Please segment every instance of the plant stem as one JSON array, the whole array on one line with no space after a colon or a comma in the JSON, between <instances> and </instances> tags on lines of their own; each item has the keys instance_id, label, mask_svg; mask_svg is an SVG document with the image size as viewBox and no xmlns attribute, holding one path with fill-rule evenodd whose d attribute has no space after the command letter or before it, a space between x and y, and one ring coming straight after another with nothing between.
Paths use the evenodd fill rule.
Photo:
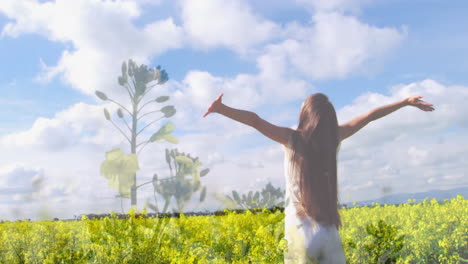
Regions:
<instances>
[{"instance_id":1,"label":"plant stem","mask_svg":"<svg viewBox=\"0 0 468 264\"><path fill-rule=\"evenodd\" d=\"M131 91L130 84L129 86L128 81L125 86L124 86L128 92L129 95L132 102L134 101L134 95Z\"/></svg>"},{"instance_id":2,"label":"plant stem","mask_svg":"<svg viewBox=\"0 0 468 264\"><path fill-rule=\"evenodd\" d=\"M149 101L145 103L138 109L138 113L147 105L150 103L154 102L154 100L150 100L152 101Z\"/></svg>"},{"instance_id":3,"label":"plant stem","mask_svg":"<svg viewBox=\"0 0 468 264\"><path fill-rule=\"evenodd\" d=\"M111 120L109 120L122 134L131 144L131 141L119 127Z\"/></svg>"},{"instance_id":4,"label":"plant stem","mask_svg":"<svg viewBox=\"0 0 468 264\"><path fill-rule=\"evenodd\" d=\"M138 132L136 135L138 135L145 129L152 124L162 119L163 117L160 118L155 120L151 122Z\"/></svg>"},{"instance_id":5,"label":"plant stem","mask_svg":"<svg viewBox=\"0 0 468 264\"><path fill-rule=\"evenodd\" d=\"M142 147L137 153L137 156L143 149L150 141L148 141L150 140L146 141L144 145Z\"/></svg>"},{"instance_id":6,"label":"plant stem","mask_svg":"<svg viewBox=\"0 0 468 264\"><path fill-rule=\"evenodd\" d=\"M140 99L138 99L138 103L140 103L141 99L154 87L158 84L155 84L151 86L146 88L145 92L142 94Z\"/></svg>"},{"instance_id":7,"label":"plant stem","mask_svg":"<svg viewBox=\"0 0 468 264\"><path fill-rule=\"evenodd\" d=\"M111 99L107 99L112 102L113 102L121 107L128 112L131 117L132 114L129 110L119 103Z\"/></svg>"},{"instance_id":8,"label":"plant stem","mask_svg":"<svg viewBox=\"0 0 468 264\"><path fill-rule=\"evenodd\" d=\"M148 112L142 115L138 118L138 120L149 114L157 112L161 112L161 110L156 110L154 111Z\"/></svg>"},{"instance_id":9,"label":"plant stem","mask_svg":"<svg viewBox=\"0 0 468 264\"><path fill-rule=\"evenodd\" d=\"M122 118L123 121L129 130L131 133L132 131L130 127L126 121L126 120Z\"/></svg>"}]
</instances>

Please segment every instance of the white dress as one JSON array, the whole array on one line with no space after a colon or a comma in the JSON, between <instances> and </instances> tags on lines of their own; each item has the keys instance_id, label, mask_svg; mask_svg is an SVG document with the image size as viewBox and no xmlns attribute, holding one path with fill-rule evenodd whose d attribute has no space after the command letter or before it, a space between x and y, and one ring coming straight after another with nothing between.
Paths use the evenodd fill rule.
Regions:
<instances>
[{"instance_id":1,"label":"white dress","mask_svg":"<svg viewBox=\"0 0 468 264\"><path fill-rule=\"evenodd\" d=\"M299 187L297 183L292 183L288 176L290 164L289 161L289 156L292 155L291 142L291 137L289 137L288 146L283 146L285 151L285 157L284 161L286 189L285 197L285 201L289 201L285 206L285 238L288 242L288 248L284 253L284 264L303 264L307 263L334 264L346 264L345 256L338 230L333 226L325 226L309 218L302 220L296 215L296 209L294 205L294 201L299 202ZM311 225L315 222L315 227Z\"/></svg>"}]
</instances>

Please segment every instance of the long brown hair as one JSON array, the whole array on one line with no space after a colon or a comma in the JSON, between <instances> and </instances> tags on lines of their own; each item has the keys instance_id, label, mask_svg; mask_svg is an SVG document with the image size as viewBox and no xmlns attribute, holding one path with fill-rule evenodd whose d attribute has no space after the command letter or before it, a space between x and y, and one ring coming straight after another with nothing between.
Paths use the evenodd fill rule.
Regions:
<instances>
[{"instance_id":1,"label":"long brown hair","mask_svg":"<svg viewBox=\"0 0 468 264\"><path fill-rule=\"evenodd\" d=\"M338 123L335 110L327 96L321 93L317 93L308 96L304 102L300 115L298 127L292 135L292 143L291 168L299 173L291 173L288 175L297 175L298 179L293 180L299 183L299 204L296 205L298 209L298 215L303 216L307 215L317 222L329 226L333 225L338 229L342 226L338 209L337 163L337 153L339 146Z\"/></svg>"}]
</instances>

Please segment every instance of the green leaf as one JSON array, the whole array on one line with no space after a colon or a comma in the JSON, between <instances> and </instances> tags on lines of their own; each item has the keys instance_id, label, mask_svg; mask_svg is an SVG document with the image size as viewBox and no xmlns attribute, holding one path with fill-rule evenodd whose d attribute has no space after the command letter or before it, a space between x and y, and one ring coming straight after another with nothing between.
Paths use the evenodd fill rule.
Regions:
<instances>
[{"instance_id":1,"label":"green leaf","mask_svg":"<svg viewBox=\"0 0 468 264\"><path fill-rule=\"evenodd\" d=\"M271 195L272 194L268 192L268 194L267 192L264 196L266 202L267 201L269 204L271 201L271 197L272 199Z\"/></svg>"},{"instance_id":2,"label":"green leaf","mask_svg":"<svg viewBox=\"0 0 468 264\"><path fill-rule=\"evenodd\" d=\"M155 102L161 103L166 101L169 100L169 96L160 96L154 100L157 101Z\"/></svg>"},{"instance_id":3,"label":"green leaf","mask_svg":"<svg viewBox=\"0 0 468 264\"><path fill-rule=\"evenodd\" d=\"M170 117L174 115L176 111L173 105L168 105L170 106L165 106L159 111L163 112L166 118Z\"/></svg>"},{"instance_id":4,"label":"green leaf","mask_svg":"<svg viewBox=\"0 0 468 264\"><path fill-rule=\"evenodd\" d=\"M203 202L206 196L206 185L205 188L204 186L200 196L200 202Z\"/></svg>"},{"instance_id":5,"label":"green leaf","mask_svg":"<svg viewBox=\"0 0 468 264\"><path fill-rule=\"evenodd\" d=\"M168 149L165 149L166 161L169 165L170 164L170 160L171 156L170 158L170 153Z\"/></svg>"},{"instance_id":6,"label":"green leaf","mask_svg":"<svg viewBox=\"0 0 468 264\"><path fill-rule=\"evenodd\" d=\"M122 77L120 76L119 75L118 80L119 85L124 86L126 83L125 79Z\"/></svg>"},{"instance_id":7,"label":"green leaf","mask_svg":"<svg viewBox=\"0 0 468 264\"><path fill-rule=\"evenodd\" d=\"M162 70L161 73L161 75L159 79L158 84L163 84L168 81L169 78L167 72L164 70Z\"/></svg>"},{"instance_id":8,"label":"green leaf","mask_svg":"<svg viewBox=\"0 0 468 264\"><path fill-rule=\"evenodd\" d=\"M193 161L189 158L184 156L176 156L176 162L180 164L186 165L187 166L191 166L193 165Z\"/></svg>"},{"instance_id":9,"label":"green leaf","mask_svg":"<svg viewBox=\"0 0 468 264\"><path fill-rule=\"evenodd\" d=\"M146 86L148 78L148 73L147 66L143 64L139 66L141 67L136 67L134 72L135 84L136 82L135 89L135 94L137 97L145 93L147 87Z\"/></svg>"},{"instance_id":10,"label":"green leaf","mask_svg":"<svg viewBox=\"0 0 468 264\"><path fill-rule=\"evenodd\" d=\"M232 197L226 196L226 200L230 200L228 201L235 205L235 201L231 198Z\"/></svg>"},{"instance_id":11,"label":"green leaf","mask_svg":"<svg viewBox=\"0 0 468 264\"><path fill-rule=\"evenodd\" d=\"M258 201L259 197L259 194L261 194L257 191L254 196L253 199L253 200Z\"/></svg>"},{"instance_id":12,"label":"green leaf","mask_svg":"<svg viewBox=\"0 0 468 264\"><path fill-rule=\"evenodd\" d=\"M129 65L128 74L130 76L134 76L135 69L136 67L135 62L131 59L129 59L128 67Z\"/></svg>"},{"instance_id":13,"label":"green leaf","mask_svg":"<svg viewBox=\"0 0 468 264\"><path fill-rule=\"evenodd\" d=\"M175 115L176 114L176 110L174 109L171 111L167 111L169 112L165 113L165 118L169 118Z\"/></svg>"},{"instance_id":14,"label":"green leaf","mask_svg":"<svg viewBox=\"0 0 468 264\"><path fill-rule=\"evenodd\" d=\"M127 66L125 60L122 64L121 70L122 72L122 76L128 75L127 74Z\"/></svg>"},{"instance_id":15,"label":"green leaf","mask_svg":"<svg viewBox=\"0 0 468 264\"><path fill-rule=\"evenodd\" d=\"M216 200L225 206L226 208L233 209L236 207L236 203L228 196L222 195L224 194L219 195L215 193L213 196Z\"/></svg>"},{"instance_id":16,"label":"green leaf","mask_svg":"<svg viewBox=\"0 0 468 264\"><path fill-rule=\"evenodd\" d=\"M150 139L150 143L151 142L157 141L163 139L168 135L173 132L174 128L174 124L172 122L168 122L162 127L154 134L152 136Z\"/></svg>"},{"instance_id":17,"label":"green leaf","mask_svg":"<svg viewBox=\"0 0 468 264\"><path fill-rule=\"evenodd\" d=\"M136 80L135 95L138 96L142 95L145 91L146 89L146 84L145 84L141 81L140 80Z\"/></svg>"},{"instance_id":18,"label":"green leaf","mask_svg":"<svg viewBox=\"0 0 468 264\"><path fill-rule=\"evenodd\" d=\"M209 168L207 168L203 170L200 172L200 177L202 177L209 173L210 169L209 171Z\"/></svg>"},{"instance_id":19,"label":"green leaf","mask_svg":"<svg viewBox=\"0 0 468 264\"><path fill-rule=\"evenodd\" d=\"M237 192L236 191L232 191L233 196L235 200L239 203L241 203L241 200Z\"/></svg>"},{"instance_id":20,"label":"green leaf","mask_svg":"<svg viewBox=\"0 0 468 264\"><path fill-rule=\"evenodd\" d=\"M104 101L108 100L108 98L105 93L104 93L100 91L96 90L95 94L102 100Z\"/></svg>"},{"instance_id":21,"label":"green leaf","mask_svg":"<svg viewBox=\"0 0 468 264\"><path fill-rule=\"evenodd\" d=\"M169 142L175 144L177 144L179 142L178 139L173 136L169 135L166 135L165 137L164 135L164 139Z\"/></svg>"},{"instance_id":22,"label":"green leaf","mask_svg":"<svg viewBox=\"0 0 468 264\"><path fill-rule=\"evenodd\" d=\"M159 79L161 75L160 71L157 69L153 69L149 71L150 75L150 78L149 82L155 80L159 80Z\"/></svg>"},{"instance_id":23,"label":"green leaf","mask_svg":"<svg viewBox=\"0 0 468 264\"><path fill-rule=\"evenodd\" d=\"M121 109L119 108L117 111L117 115L121 118L123 118L123 113Z\"/></svg>"},{"instance_id":24,"label":"green leaf","mask_svg":"<svg viewBox=\"0 0 468 264\"><path fill-rule=\"evenodd\" d=\"M108 120L112 119L110 117L110 115L107 109L105 107L104 110L104 114L106 119Z\"/></svg>"}]
</instances>

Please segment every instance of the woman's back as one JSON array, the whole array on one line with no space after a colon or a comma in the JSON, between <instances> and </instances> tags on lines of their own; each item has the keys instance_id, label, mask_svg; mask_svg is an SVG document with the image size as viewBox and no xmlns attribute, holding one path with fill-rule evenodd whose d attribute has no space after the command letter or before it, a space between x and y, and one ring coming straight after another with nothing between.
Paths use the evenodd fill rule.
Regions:
<instances>
[{"instance_id":1,"label":"woman's back","mask_svg":"<svg viewBox=\"0 0 468 264\"><path fill-rule=\"evenodd\" d=\"M286 186L286 198L287 203L285 206L285 238L288 242L288 252L285 252L285 263L304 263L337 264L346 263L344 252L338 230L332 225L327 225L317 222L303 214L300 213L299 198L299 186L297 181L298 177L292 177L297 175L289 175L291 166L290 161L290 157L292 154L292 137L290 136L287 145L283 147L285 152L284 165L284 171Z\"/></svg>"}]
</instances>

